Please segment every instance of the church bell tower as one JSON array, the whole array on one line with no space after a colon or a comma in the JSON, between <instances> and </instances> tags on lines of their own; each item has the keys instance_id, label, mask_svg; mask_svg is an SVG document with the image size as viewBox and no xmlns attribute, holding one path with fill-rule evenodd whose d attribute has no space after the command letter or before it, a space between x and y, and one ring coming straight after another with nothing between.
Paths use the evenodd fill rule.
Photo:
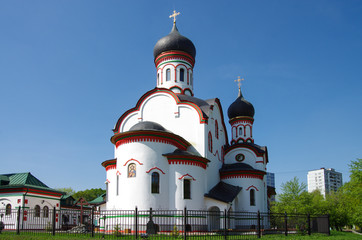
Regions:
<instances>
[{"instance_id":1,"label":"church bell tower","mask_svg":"<svg viewBox=\"0 0 362 240\"><path fill-rule=\"evenodd\" d=\"M157 88L166 88L171 90L176 93L193 96L193 68L195 63L196 49L192 41L180 34L176 26L176 16L181 13L174 11L170 18L174 18L172 30L168 35L160 39L156 44L154 48L154 61L157 71Z\"/></svg>"}]
</instances>

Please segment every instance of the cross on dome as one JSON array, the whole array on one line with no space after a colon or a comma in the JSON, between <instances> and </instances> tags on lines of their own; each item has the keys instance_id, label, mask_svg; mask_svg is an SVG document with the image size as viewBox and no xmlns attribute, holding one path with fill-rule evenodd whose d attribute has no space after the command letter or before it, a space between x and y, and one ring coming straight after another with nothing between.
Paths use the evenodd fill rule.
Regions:
<instances>
[{"instance_id":1,"label":"cross on dome","mask_svg":"<svg viewBox=\"0 0 362 240\"><path fill-rule=\"evenodd\" d=\"M237 81L237 83L239 90L238 96L241 96L241 85L242 85L241 81L244 81L244 78L240 78L240 76L238 76L238 79L234 80L236 83Z\"/></svg>"},{"instance_id":2,"label":"cross on dome","mask_svg":"<svg viewBox=\"0 0 362 240\"><path fill-rule=\"evenodd\" d=\"M180 15L180 12L177 12L174 10L172 15L169 16L169 18L173 18L173 20L174 18L173 23L176 23L176 16Z\"/></svg>"}]
</instances>

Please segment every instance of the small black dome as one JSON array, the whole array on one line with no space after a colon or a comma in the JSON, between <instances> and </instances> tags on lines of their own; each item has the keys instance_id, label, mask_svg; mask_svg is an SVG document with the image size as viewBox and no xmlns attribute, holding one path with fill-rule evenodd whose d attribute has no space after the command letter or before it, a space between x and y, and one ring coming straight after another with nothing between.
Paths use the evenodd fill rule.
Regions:
<instances>
[{"instance_id":1,"label":"small black dome","mask_svg":"<svg viewBox=\"0 0 362 240\"><path fill-rule=\"evenodd\" d=\"M173 27L170 33L166 36L160 39L156 44L154 48L154 58L156 59L157 56L163 52L169 51L172 50L176 50L183 51L189 54L195 59L196 53L196 49L192 41L187 38L183 36L179 33L175 23L174 23Z\"/></svg>"},{"instance_id":2,"label":"small black dome","mask_svg":"<svg viewBox=\"0 0 362 240\"><path fill-rule=\"evenodd\" d=\"M245 116L250 117L254 117L255 112L254 108L252 104L246 100L245 100L240 91L238 98L232 103L228 109L228 115L229 119L233 119L232 118Z\"/></svg>"},{"instance_id":3,"label":"small black dome","mask_svg":"<svg viewBox=\"0 0 362 240\"><path fill-rule=\"evenodd\" d=\"M149 130L162 131L166 132L167 130L161 125L157 123L149 121L144 121L136 124L129 129L129 131Z\"/></svg>"}]
</instances>

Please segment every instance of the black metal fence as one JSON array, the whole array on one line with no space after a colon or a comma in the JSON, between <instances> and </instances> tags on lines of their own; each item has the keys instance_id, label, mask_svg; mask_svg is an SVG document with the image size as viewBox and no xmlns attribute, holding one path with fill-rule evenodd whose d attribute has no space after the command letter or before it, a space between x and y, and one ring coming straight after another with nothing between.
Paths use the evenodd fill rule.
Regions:
<instances>
[{"instance_id":1,"label":"black metal fence","mask_svg":"<svg viewBox=\"0 0 362 240\"><path fill-rule=\"evenodd\" d=\"M78 235L76 234L88 235L89 237L113 239L121 238L128 239L145 239L182 238L187 239L191 238L234 239L245 239L260 238L266 234L311 234L316 232L329 234L329 215L319 216L251 212L219 211L193 210L137 210L106 210L98 211L94 209L64 209L60 210L54 209L46 210L20 209L0 210L0 221L4 223L3 234Z\"/></svg>"}]
</instances>

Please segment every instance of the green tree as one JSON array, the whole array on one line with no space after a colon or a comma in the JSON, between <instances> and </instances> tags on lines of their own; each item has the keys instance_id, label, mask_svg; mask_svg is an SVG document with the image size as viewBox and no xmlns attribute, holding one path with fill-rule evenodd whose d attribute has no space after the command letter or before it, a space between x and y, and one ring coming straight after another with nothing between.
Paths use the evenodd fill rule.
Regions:
<instances>
[{"instance_id":1,"label":"green tree","mask_svg":"<svg viewBox=\"0 0 362 240\"><path fill-rule=\"evenodd\" d=\"M328 208L327 214L328 213L330 217L330 226L335 229L341 231L344 226L349 225L350 221L349 212L350 214L350 203L348 203L348 200L342 189L341 189L336 192L332 192L326 196L326 201Z\"/></svg>"},{"instance_id":2,"label":"green tree","mask_svg":"<svg viewBox=\"0 0 362 240\"><path fill-rule=\"evenodd\" d=\"M349 224L357 226L360 230L362 227L362 159L358 159L355 161L351 161L350 168L350 181L345 184L341 189L342 193L343 193L344 197L345 204L349 207L348 212L350 219Z\"/></svg>"},{"instance_id":3,"label":"green tree","mask_svg":"<svg viewBox=\"0 0 362 240\"><path fill-rule=\"evenodd\" d=\"M77 200L82 197L86 200L88 201L92 201L93 200L104 193L106 191L100 188L93 188L91 189L87 189L83 191L79 191L77 192L73 195L72 196Z\"/></svg>"},{"instance_id":4,"label":"green tree","mask_svg":"<svg viewBox=\"0 0 362 240\"><path fill-rule=\"evenodd\" d=\"M293 179L281 185L282 192L278 197L277 195L277 200L272 207L272 211L282 213L282 212L293 213L304 213L307 205L306 203L310 201L310 197L306 191L306 183L300 183L298 178L294 177Z\"/></svg>"},{"instance_id":5,"label":"green tree","mask_svg":"<svg viewBox=\"0 0 362 240\"><path fill-rule=\"evenodd\" d=\"M70 187L66 188L56 188L56 190L63 192L64 192L68 195L72 195L75 194L75 191Z\"/></svg>"}]
</instances>

